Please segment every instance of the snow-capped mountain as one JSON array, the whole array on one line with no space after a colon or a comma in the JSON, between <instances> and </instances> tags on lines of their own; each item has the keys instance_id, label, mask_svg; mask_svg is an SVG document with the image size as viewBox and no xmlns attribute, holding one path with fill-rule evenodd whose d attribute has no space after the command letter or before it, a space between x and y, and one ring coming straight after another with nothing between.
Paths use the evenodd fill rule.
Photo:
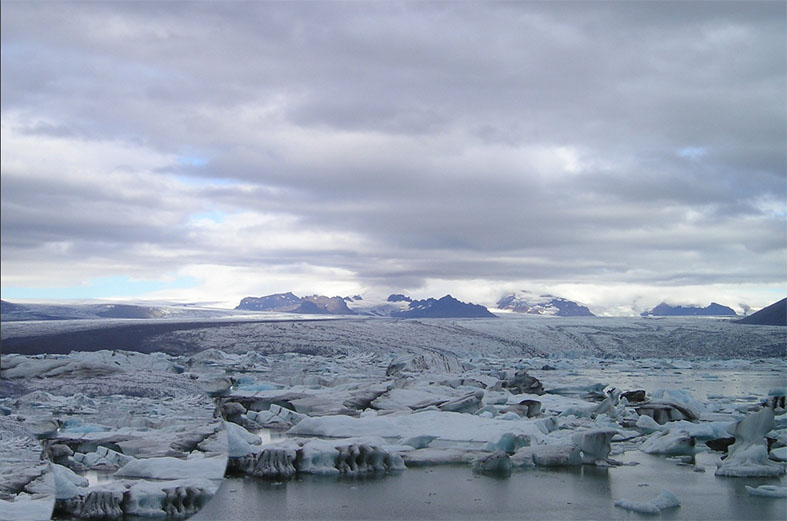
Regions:
<instances>
[{"instance_id":1,"label":"snow-capped mountain","mask_svg":"<svg viewBox=\"0 0 787 521\"><path fill-rule=\"evenodd\" d=\"M567 299L550 295L538 295L530 292L522 291L517 293L508 295L500 299L497 303L497 308L503 310L508 310L520 313L553 316L595 316L587 307Z\"/></svg>"},{"instance_id":2,"label":"snow-capped mountain","mask_svg":"<svg viewBox=\"0 0 787 521\"><path fill-rule=\"evenodd\" d=\"M491 318L496 317L486 307L475 304L461 302L450 295L446 295L439 299L430 298L423 300L417 300L409 302L408 310L394 313L392 316L402 318L466 318L470 317L487 318Z\"/></svg>"}]
</instances>

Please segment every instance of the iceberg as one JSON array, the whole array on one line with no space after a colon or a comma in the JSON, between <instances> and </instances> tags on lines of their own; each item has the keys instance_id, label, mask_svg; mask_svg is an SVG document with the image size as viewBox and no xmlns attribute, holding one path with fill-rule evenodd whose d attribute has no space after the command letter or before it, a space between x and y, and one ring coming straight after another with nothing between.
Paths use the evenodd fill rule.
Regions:
<instances>
[{"instance_id":1,"label":"iceberg","mask_svg":"<svg viewBox=\"0 0 787 521\"><path fill-rule=\"evenodd\" d=\"M511 458L513 465L517 467L529 467L536 466L551 467L578 466L582 465L582 456L578 447L571 445L538 445L534 446L520 448Z\"/></svg>"},{"instance_id":2,"label":"iceberg","mask_svg":"<svg viewBox=\"0 0 787 521\"><path fill-rule=\"evenodd\" d=\"M193 477L203 477L209 479L222 479L227 465L227 458L223 454L205 455L196 451L186 459L170 457L163 457L140 459L132 459L116 472L114 476L123 477L135 477L161 479L181 479Z\"/></svg>"},{"instance_id":3,"label":"iceberg","mask_svg":"<svg viewBox=\"0 0 787 521\"><path fill-rule=\"evenodd\" d=\"M745 488L749 495L779 498L787 498L787 487L771 485L761 485L757 487L753 487L746 485Z\"/></svg>"},{"instance_id":4,"label":"iceberg","mask_svg":"<svg viewBox=\"0 0 787 521\"><path fill-rule=\"evenodd\" d=\"M625 499L616 500L614 504L617 507L645 514L657 514L665 509L679 507L681 504L675 494L668 490L662 489L658 496L650 501L642 502L638 502Z\"/></svg>"},{"instance_id":5,"label":"iceberg","mask_svg":"<svg viewBox=\"0 0 787 521\"><path fill-rule=\"evenodd\" d=\"M608 429L601 429L575 433L572 437L572 441L576 447L580 450L582 462L586 464L594 464L598 462L606 462L611 450L611 443L612 437L619 431Z\"/></svg>"},{"instance_id":6,"label":"iceberg","mask_svg":"<svg viewBox=\"0 0 787 521\"><path fill-rule=\"evenodd\" d=\"M728 457L717 465L716 475L721 476L744 477L775 477L786 473L784 464L773 461L768 458L767 442L764 436L774 428L774 410L768 407L764 407L759 411L752 413L729 427L727 431L735 437L735 442L728 447Z\"/></svg>"},{"instance_id":7,"label":"iceberg","mask_svg":"<svg viewBox=\"0 0 787 521\"><path fill-rule=\"evenodd\" d=\"M513 467L513 464L511 459L507 453L503 451L496 451L488 455L482 456L475 460L472 467L473 471L479 473L497 474L504 475L510 475Z\"/></svg>"},{"instance_id":8,"label":"iceberg","mask_svg":"<svg viewBox=\"0 0 787 521\"><path fill-rule=\"evenodd\" d=\"M680 455L693 455L695 452L696 438L692 436L685 430L672 430L664 432L655 432L642 443L640 450L646 453L651 454Z\"/></svg>"}]
</instances>

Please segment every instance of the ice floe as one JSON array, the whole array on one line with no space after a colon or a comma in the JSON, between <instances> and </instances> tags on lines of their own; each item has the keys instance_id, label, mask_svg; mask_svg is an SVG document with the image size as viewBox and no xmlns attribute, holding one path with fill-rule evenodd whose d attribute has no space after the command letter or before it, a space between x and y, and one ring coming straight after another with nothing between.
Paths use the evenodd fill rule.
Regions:
<instances>
[{"instance_id":1,"label":"ice floe","mask_svg":"<svg viewBox=\"0 0 787 521\"><path fill-rule=\"evenodd\" d=\"M669 490L663 489L656 497L648 501L641 502L633 501L626 499L620 499L615 501L614 505L624 509L646 514L657 514L666 509L678 507L681 505L680 500Z\"/></svg>"}]
</instances>

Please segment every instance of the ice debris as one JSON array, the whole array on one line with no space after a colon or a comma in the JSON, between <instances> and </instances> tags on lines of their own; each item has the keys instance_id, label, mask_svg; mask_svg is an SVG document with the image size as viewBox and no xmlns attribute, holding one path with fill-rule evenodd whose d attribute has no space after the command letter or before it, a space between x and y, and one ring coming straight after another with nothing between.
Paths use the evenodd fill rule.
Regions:
<instances>
[{"instance_id":1,"label":"ice debris","mask_svg":"<svg viewBox=\"0 0 787 521\"><path fill-rule=\"evenodd\" d=\"M642 502L638 502L625 499L620 499L615 501L614 505L624 509L647 514L657 514L665 509L679 507L681 504L679 499L670 491L666 489L662 489L658 496L650 501Z\"/></svg>"},{"instance_id":2,"label":"ice debris","mask_svg":"<svg viewBox=\"0 0 787 521\"><path fill-rule=\"evenodd\" d=\"M472 467L473 471L479 473L483 473L505 475L510 475L513 467L512 460L506 452L502 451L496 451L490 454L482 456L475 460Z\"/></svg>"},{"instance_id":3,"label":"ice debris","mask_svg":"<svg viewBox=\"0 0 787 521\"><path fill-rule=\"evenodd\" d=\"M728 432L735 437L735 442L728 447L728 457L717 465L716 475L721 476L744 477L772 477L779 476L785 473L785 465L768 459L767 441L765 435L774 428L774 410L768 407L764 407L759 411L752 413L729 427Z\"/></svg>"},{"instance_id":4,"label":"ice debris","mask_svg":"<svg viewBox=\"0 0 787 521\"><path fill-rule=\"evenodd\" d=\"M757 487L752 487L747 485L745 488L749 495L779 498L783 498L787 497L787 487L772 485L761 485Z\"/></svg>"},{"instance_id":5,"label":"ice debris","mask_svg":"<svg viewBox=\"0 0 787 521\"><path fill-rule=\"evenodd\" d=\"M696 443L696 438L692 436L685 430L671 430L664 432L657 432L650 435L643 443L640 447L640 451L650 454L681 455L694 455Z\"/></svg>"}]
</instances>

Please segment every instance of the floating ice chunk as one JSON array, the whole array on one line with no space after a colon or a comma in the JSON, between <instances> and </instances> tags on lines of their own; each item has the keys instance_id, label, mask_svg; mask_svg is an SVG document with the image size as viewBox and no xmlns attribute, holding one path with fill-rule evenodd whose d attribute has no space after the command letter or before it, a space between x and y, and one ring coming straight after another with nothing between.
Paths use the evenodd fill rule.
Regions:
<instances>
[{"instance_id":1,"label":"floating ice chunk","mask_svg":"<svg viewBox=\"0 0 787 521\"><path fill-rule=\"evenodd\" d=\"M497 439L489 441L485 446L484 450L492 452L501 451L505 453L512 454L522 447L530 446L531 442L530 438L525 435L507 432L500 435Z\"/></svg>"},{"instance_id":2,"label":"floating ice chunk","mask_svg":"<svg viewBox=\"0 0 787 521\"><path fill-rule=\"evenodd\" d=\"M731 425L727 431L735 437L735 442L728 447L728 457L717 465L716 475L739 477L770 477L779 476L785 473L784 465L768 459L767 443L765 435L774 428L774 411L770 408L766 407Z\"/></svg>"},{"instance_id":3,"label":"floating ice chunk","mask_svg":"<svg viewBox=\"0 0 787 521\"><path fill-rule=\"evenodd\" d=\"M664 424L671 421L686 420L694 421L699 419L699 413L684 403L668 399L653 399L636 407L636 412L641 416L651 416L658 424Z\"/></svg>"},{"instance_id":4,"label":"floating ice chunk","mask_svg":"<svg viewBox=\"0 0 787 521\"><path fill-rule=\"evenodd\" d=\"M696 439L687 432L683 430L672 430L664 432L657 432L653 434L642 443L640 450L646 453L653 454L680 455L693 455L695 450Z\"/></svg>"},{"instance_id":5,"label":"floating ice chunk","mask_svg":"<svg viewBox=\"0 0 787 521\"><path fill-rule=\"evenodd\" d=\"M262 443L259 437L249 432L239 425L229 422L223 422L227 433L228 456L231 458L236 458L245 456L251 453L255 453L259 451L259 446Z\"/></svg>"},{"instance_id":6,"label":"floating ice chunk","mask_svg":"<svg viewBox=\"0 0 787 521\"><path fill-rule=\"evenodd\" d=\"M425 448L423 449L418 449L402 453L401 456L407 466L427 466L446 464L458 464L465 463L468 457L468 451L461 449L445 449Z\"/></svg>"},{"instance_id":7,"label":"floating ice chunk","mask_svg":"<svg viewBox=\"0 0 787 521\"><path fill-rule=\"evenodd\" d=\"M517 414L513 412L508 412L506 413L501 415L497 417L498 420L513 421L517 421L521 419L521 417Z\"/></svg>"},{"instance_id":8,"label":"floating ice chunk","mask_svg":"<svg viewBox=\"0 0 787 521\"><path fill-rule=\"evenodd\" d=\"M570 395L575 395L593 393L602 393L607 385L603 383L591 382L562 386L551 387L545 390L547 394Z\"/></svg>"},{"instance_id":9,"label":"floating ice chunk","mask_svg":"<svg viewBox=\"0 0 787 521\"><path fill-rule=\"evenodd\" d=\"M783 462L787 462L787 447L776 448L771 450L769 454L769 458L776 461Z\"/></svg>"},{"instance_id":10,"label":"floating ice chunk","mask_svg":"<svg viewBox=\"0 0 787 521\"><path fill-rule=\"evenodd\" d=\"M385 463L386 452L378 447L372 445L351 443L347 445L335 447L339 450L339 455L337 459L336 465L340 473L353 474L388 470Z\"/></svg>"},{"instance_id":11,"label":"floating ice chunk","mask_svg":"<svg viewBox=\"0 0 787 521\"><path fill-rule=\"evenodd\" d=\"M578 416L588 416L599 404L576 398L558 395L545 394L540 396L531 394L521 394L513 396L509 400L509 404L518 404L525 400L533 400L541 403L541 411L547 414L553 413L569 415L572 412L565 412L571 410L576 411Z\"/></svg>"},{"instance_id":12,"label":"floating ice chunk","mask_svg":"<svg viewBox=\"0 0 787 521\"><path fill-rule=\"evenodd\" d=\"M70 469L62 465L51 463L51 468L54 476L55 488L55 496L58 500L71 498L83 494L89 483L87 479L75 473Z\"/></svg>"},{"instance_id":13,"label":"floating ice chunk","mask_svg":"<svg viewBox=\"0 0 787 521\"><path fill-rule=\"evenodd\" d=\"M468 413L471 414L477 411L481 406L481 401L484 395L482 389L466 395L457 399L439 405L439 409L443 411L450 412Z\"/></svg>"},{"instance_id":14,"label":"floating ice chunk","mask_svg":"<svg viewBox=\"0 0 787 521\"><path fill-rule=\"evenodd\" d=\"M18 494L13 501L9 501L0 499L0 519L11 521L46 521L51 519L54 503L51 497L38 497L25 494Z\"/></svg>"},{"instance_id":15,"label":"floating ice chunk","mask_svg":"<svg viewBox=\"0 0 787 521\"><path fill-rule=\"evenodd\" d=\"M334 447L335 443L326 440L312 439L303 444L297 455L298 471L313 474L338 474L339 470L336 465L339 455L339 451Z\"/></svg>"},{"instance_id":16,"label":"floating ice chunk","mask_svg":"<svg viewBox=\"0 0 787 521\"><path fill-rule=\"evenodd\" d=\"M374 399L370 404L371 407L380 410L415 410L420 409L434 405L439 405L449 401L456 397L453 389L443 386L436 385L432 386L425 386L410 388L394 388Z\"/></svg>"},{"instance_id":17,"label":"floating ice chunk","mask_svg":"<svg viewBox=\"0 0 787 521\"><path fill-rule=\"evenodd\" d=\"M509 392L505 391L491 391L493 390L485 390L484 404L491 405L505 405L508 401L509 397L511 396Z\"/></svg>"},{"instance_id":18,"label":"floating ice chunk","mask_svg":"<svg viewBox=\"0 0 787 521\"><path fill-rule=\"evenodd\" d=\"M518 467L539 466L551 467L570 466L578 466L582 464L582 457L580 451L577 446L557 445L539 445L520 448L511 458L514 465Z\"/></svg>"},{"instance_id":19,"label":"floating ice chunk","mask_svg":"<svg viewBox=\"0 0 787 521\"><path fill-rule=\"evenodd\" d=\"M611 441L613 436L617 434L617 430L605 429L601 430L594 430L575 433L572 437L572 441L579 449L581 453L583 463L590 464L602 461L606 461L611 450Z\"/></svg>"},{"instance_id":20,"label":"floating ice chunk","mask_svg":"<svg viewBox=\"0 0 787 521\"><path fill-rule=\"evenodd\" d=\"M27 423L26 425L30 433L31 433L37 438L44 439L55 437L61 426L61 421L56 419L45 419Z\"/></svg>"},{"instance_id":21,"label":"floating ice chunk","mask_svg":"<svg viewBox=\"0 0 787 521\"><path fill-rule=\"evenodd\" d=\"M131 460L114 474L121 477L136 477L160 479L181 479L193 477L202 477L210 479L222 479L227 465L227 458L223 455L216 455L204 456L198 452L185 459L170 457L163 457Z\"/></svg>"},{"instance_id":22,"label":"floating ice chunk","mask_svg":"<svg viewBox=\"0 0 787 521\"><path fill-rule=\"evenodd\" d=\"M700 423L696 423L683 420L672 422L663 425L671 430L682 430L687 432L692 436L701 440L709 440L722 438L728 436L728 430L732 423L728 421L704 421Z\"/></svg>"},{"instance_id":23,"label":"floating ice chunk","mask_svg":"<svg viewBox=\"0 0 787 521\"><path fill-rule=\"evenodd\" d=\"M663 431L668 429L668 428L660 424L650 416L646 415L641 415L643 416L639 416L636 422L636 427L646 434Z\"/></svg>"},{"instance_id":24,"label":"floating ice chunk","mask_svg":"<svg viewBox=\"0 0 787 521\"><path fill-rule=\"evenodd\" d=\"M98 446L95 452L91 452L86 454L80 453L76 453L72 456L74 460L90 468L103 467L111 467L116 468L121 467L135 458L110 449L104 446Z\"/></svg>"},{"instance_id":25,"label":"floating ice chunk","mask_svg":"<svg viewBox=\"0 0 787 521\"><path fill-rule=\"evenodd\" d=\"M225 376L208 376L201 376L197 382L201 389L202 389L210 396L222 396L228 393L232 387L233 383L232 378Z\"/></svg>"},{"instance_id":26,"label":"floating ice chunk","mask_svg":"<svg viewBox=\"0 0 787 521\"><path fill-rule=\"evenodd\" d=\"M535 422L535 425L541 433L545 434L549 434L555 430L559 427L558 421L555 417L551 416L549 417L540 419Z\"/></svg>"},{"instance_id":27,"label":"floating ice chunk","mask_svg":"<svg viewBox=\"0 0 787 521\"><path fill-rule=\"evenodd\" d=\"M745 486L745 488L749 495L769 497L779 498L783 498L787 497L787 487L783 487L774 485L761 485L757 487Z\"/></svg>"},{"instance_id":28,"label":"floating ice chunk","mask_svg":"<svg viewBox=\"0 0 787 521\"><path fill-rule=\"evenodd\" d=\"M519 370L510 378L506 382L506 388L516 394L527 393L539 395L544 394L544 388L541 382L536 378L531 376L524 370Z\"/></svg>"},{"instance_id":29,"label":"floating ice chunk","mask_svg":"<svg viewBox=\"0 0 787 521\"><path fill-rule=\"evenodd\" d=\"M661 399L676 402L682 405L698 418L706 409L705 405L693 397L691 393L683 389L660 389L653 392L650 396L654 399Z\"/></svg>"},{"instance_id":30,"label":"floating ice chunk","mask_svg":"<svg viewBox=\"0 0 787 521\"><path fill-rule=\"evenodd\" d=\"M537 416L541 413L541 401L535 400L525 399L516 404L510 405L504 408L500 412L502 413L513 412L517 414L518 416L531 418Z\"/></svg>"},{"instance_id":31,"label":"floating ice chunk","mask_svg":"<svg viewBox=\"0 0 787 521\"><path fill-rule=\"evenodd\" d=\"M402 445L410 446L416 449L420 449L427 448L431 442L438 438L437 436L427 435L420 435L406 438L401 441Z\"/></svg>"},{"instance_id":32,"label":"floating ice chunk","mask_svg":"<svg viewBox=\"0 0 787 521\"><path fill-rule=\"evenodd\" d=\"M63 511L80 518L93 519L120 518L123 514L122 504L126 490L125 485L121 482L110 482L87 490L85 494L65 499L59 502L60 507Z\"/></svg>"},{"instance_id":33,"label":"floating ice chunk","mask_svg":"<svg viewBox=\"0 0 787 521\"><path fill-rule=\"evenodd\" d=\"M184 517L195 513L203 507L213 496L217 487L215 483L205 479L189 479L172 481L156 482L142 481L134 483L125 494L122 506L125 515L145 517Z\"/></svg>"},{"instance_id":34,"label":"floating ice chunk","mask_svg":"<svg viewBox=\"0 0 787 521\"><path fill-rule=\"evenodd\" d=\"M472 467L474 472L507 475L511 473L513 466L512 460L506 452L502 451L496 451L491 454L482 456L475 460Z\"/></svg>"},{"instance_id":35,"label":"floating ice chunk","mask_svg":"<svg viewBox=\"0 0 787 521\"><path fill-rule=\"evenodd\" d=\"M539 423L544 420L521 420L514 422L485 418L474 415L430 410L414 413L403 414L399 413L375 416L366 416L358 418L343 416L310 417L305 419L287 432L292 435L325 436L337 438L362 435L391 437L396 436L402 438L419 435L434 435L445 441L464 442L486 442L495 439L505 432L530 435L537 439L543 436Z\"/></svg>"},{"instance_id":36,"label":"floating ice chunk","mask_svg":"<svg viewBox=\"0 0 787 521\"><path fill-rule=\"evenodd\" d=\"M285 408L275 404L271 404L269 410L272 413L276 416L293 425L298 423L307 416Z\"/></svg>"},{"instance_id":37,"label":"floating ice chunk","mask_svg":"<svg viewBox=\"0 0 787 521\"><path fill-rule=\"evenodd\" d=\"M621 399L625 399L629 403L640 403L646 400L646 391L641 389L623 392L621 395Z\"/></svg>"},{"instance_id":38,"label":"floating ice chunk","mask_svg":"<svg viewBox=\"0 0 787 521\"><path fill-rule=\"evenodd\" d=\"M678 498L670 490L662 489L657 497L647 502L638 502L625 499L616 500L614 505L624 509L647 514L658 514L663 510L669 508L679 507L681 504Z\"/></svg>"},{"instance_id":39,"label":"floating ice chunk","mask_svg":"<svg viewBox=\"0 0 787 521\"><path fill-rule=\"evenodd\" d=\"M294 464L297 454L297 445L291 440L287 440L278 443L263 445L259 453L251 453L241 458L230 459L232 468L239 470L246 474L261 477L279 479L288 478L294 475L296 471Z\"/></svg>"}]
</instances>

